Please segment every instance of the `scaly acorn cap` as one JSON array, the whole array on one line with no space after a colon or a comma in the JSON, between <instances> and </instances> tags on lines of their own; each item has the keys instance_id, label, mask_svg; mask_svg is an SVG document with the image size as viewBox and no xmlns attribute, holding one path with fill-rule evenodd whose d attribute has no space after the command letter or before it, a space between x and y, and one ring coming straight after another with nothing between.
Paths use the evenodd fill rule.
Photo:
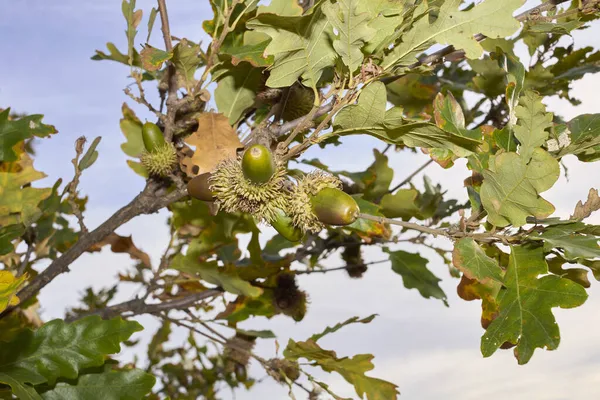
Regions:
<instances>
[{"instance_id":1,"label":"scaly acorn cap","mask_svg":"<svg viewBox=\"0 0 600 400\"><path fill-rule=\"evenodd\" d=\"M277 208L275 217L270 223L273 228L282 236L286 239L292 242L297 242L301 240L304 235L303 231L294 225L292 218L287 215L283 210Z\"/></svg>"},{"instance_id":2,"label":"scaly acorn cap","mask_svg":"<svg viewBox=\"0 0 600 400\"><path fill-rule=\"evenodd\" d=\"M244 176L253 183L258 184L262 184L268 182L273 175L276 169L276 166L271 151L266 147L260 144L255 144L246 149L242 157L241 163Z\"/></svg>"},{"instance_id":3,"label":"scaly acorn cap","mask_svg":"<svg viewBox=\"0 0 600 400\"><path fill-rule=\"evenodd\" d=\"M142 128L142 137L145 149L149 152L154 152L158 148L164 145L165 141L164 138L163 133L159 127L155 124L150 122L145 122Z\"/></svg>"},{"instance_id":4,"label":"scaly acorn cap","mask_svg":"<svg viewBox=\"0 0 600 400\"><path fill-rule=\"evenodd\" d=\"M326 187L317 193L317 194L311 197L311 203L314 214L322 223L335 226L344 226L353 223L358 217L360 210L355 200L346 193L339 189Z\"/></svg>"},{"instance_id":5,"label":"scaly acorn cap","mask_svg":"<svg viewBox=\"0 0 600 400\"><path fill-rule=\"evenodd\" d=\"M187 186L188 194L192 197L202 201L211 202L215 200L214 193L210 189L209 178L210 180L211 174L209 173L204 173L197 176L188 182Z\"/></svg>"},{"instance_id":6,"label":"scaly acorn cap","mask_svg":"<svg viewBox=\"0 0 600 400\"><path fill-rule=\"evenodd\" d=\"M218 205L228 213L241 212L250 214L260 221L272 222L275 218L277 209L285 209L287 200L284 194L284 184L286 180L286 169L281 165L276 164L275 172L268 181L262 184L255 184L245 178L242 168L240 159L227 159L219 163L209 179L210 189L214 194Z\"/></svg>"},{"instance_id":7,"label":"scaly acorn cap","mask_svg":"<svg viewBox=\"0 0 600 400\"><path fill-rule=\"evenodd\" d=\"M164 177L168 175L172 172L177 160L176 150L172 143L167 143L165 142L157 147L151 152L146 151L142 153L141 160L142 165L144 166L150 175Z\"/></svg>"},{"instance_id":8,"label":"scaly acorn cap","mask_svg":"<svg viewBox=\"0 0 600 400\"><path fill-rule=\"evenodd\" d=\"M292 218L293 224L305 232L318 232L326 227L314 213L311 198L326 188L341 189L342 183L337 177L322 171L318 170L310 173L299 179L298 183L288 197L288 206L286 211Z\"/></svg>"},{"instance_id":9,"label":"scaly acorn cap","mask_svg":"<svg viewBox=\"0 0 600 400\"><path fill-rule=\"evenodd\" d=\"M314 106L315 94L313 90L304 86L296 84L290 87L286 97L283 98L283 104L282 119L285 121L291 121L301 117L309 113Z\"/></svg>"}]
</instances>

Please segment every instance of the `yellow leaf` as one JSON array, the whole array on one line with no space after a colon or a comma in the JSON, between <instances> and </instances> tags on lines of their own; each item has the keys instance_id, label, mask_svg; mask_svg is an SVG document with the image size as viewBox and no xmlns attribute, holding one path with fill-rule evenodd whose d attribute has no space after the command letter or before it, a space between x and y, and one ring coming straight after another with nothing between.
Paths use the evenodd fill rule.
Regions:
<instances>
[{"instance_id":1,"label":"yellow leaf","mask_svg":"<svg viewBox=\"0 0 600 400\"><path fill-rule=\"evenodd\" d=\"M5 226L18 223L29 224L35 220L36 215L41 212L38 207L39 203L51 194L51 188L34 188L29 186L22 187L47 176L45 174L34 169L32 160L26 153L22 153L20 161L12 163L14 167L7 170L11 172L0 172L0 226Z\"/></svg>"},{"instance_id":2,"label":"yellow leaf","mask_svg":"<svg viewBox=\"0 0 600 400\"><path fill-rule=\"evenodd\" d=\"M186 143L196 147L192 156L186 156L182 161L182 166L185 172L190 176L195 176L204 173L213 171L219 162L225 159L236 157L236 153L237 149L243 147L235 131L228 122L228 118L224 114L212 113L202 113L198 119L199 126L198 130L185 139Z\"/></svg>"},{"instance_id":3,"label":"yellow leaf","mask_svg":"<svg viewBox=\"0 0 600 400\"><path fill-rule=\"evenodd\" d=\"M19 299L15 294L23 283L27 280L27 273L16 279L11 272L7 271L0 271L0 312L4 311L8 306L15 306L19 304Z\"/></svg>"}]
</instances>

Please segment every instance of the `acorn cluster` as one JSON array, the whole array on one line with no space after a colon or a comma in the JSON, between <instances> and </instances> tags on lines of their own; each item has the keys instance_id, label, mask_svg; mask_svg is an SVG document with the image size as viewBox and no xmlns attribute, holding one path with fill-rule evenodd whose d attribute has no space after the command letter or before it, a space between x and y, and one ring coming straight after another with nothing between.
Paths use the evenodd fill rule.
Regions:
<instances>
[{"instance_id":1,"label":"acorn cluster","mask_svg":"<svg viewBox=\"0 0 600 400\"><path fill-rule=\"evenodd\" d=\"M235 159L227 159L218 164L214 171L194 177L188 184L188 192L192 197L205 201L214 201L219 207L227 212L242 212L251 214L257 219L272 225L284 238L295 242L301 240L305 232L318 232L328 225L342 226L350 224L358 218L359 209L354 199L341 190L342 184L340 180L332 175L321 171L315 171L293 181L288 177L286 168L282 163L275 159L271 151L263 145L255 144L246 149L241 156Z\"/></svg>"}]
</instances>

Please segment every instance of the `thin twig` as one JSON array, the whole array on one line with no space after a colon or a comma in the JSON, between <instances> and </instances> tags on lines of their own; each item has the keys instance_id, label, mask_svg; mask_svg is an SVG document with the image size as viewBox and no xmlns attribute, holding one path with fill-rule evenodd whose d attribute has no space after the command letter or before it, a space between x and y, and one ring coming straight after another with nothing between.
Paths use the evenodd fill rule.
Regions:
<instances>
[{"instance_id":1,"label":"thin twig","mask_svg":"<svg viewBox=\"0 0 600 400\"><path fill-rule=\"evenodd\" d=\"M17 271L17 277L20 277L25 271L32 253L33 249L33 243L28 243L26 252L24 257L20 264L20 265Z\"/></svg>"},{"instance_id":2,"label":"thin twig","mask_svg":"<svg viewBox=\"0 0 600 400\"><path fill-rule=\"evenodd\" d=\"M416 170L412 173L405 179L397 185L390 189L389 189L388 193L391 193L395 191L406 184L410 182L416 175L422 171L431 164L433 163L433 159L430 159Z\"/></svg>"},{"instance_id":3,"label":"thin twig","mask_svg":"<svg viewBox=\"0 0 600 400\"><path fill-rule=\"evenodd\" d=\"M350 268L365 266L373 265L382 263L389 262L389 259L380 260L369 262L358 264L349 264L344 266L336 267L321 269L312 269L292 271L295 275L307 274L320 273L324 273L341 270L347 270Z\"/></svg>"}]
</instances>

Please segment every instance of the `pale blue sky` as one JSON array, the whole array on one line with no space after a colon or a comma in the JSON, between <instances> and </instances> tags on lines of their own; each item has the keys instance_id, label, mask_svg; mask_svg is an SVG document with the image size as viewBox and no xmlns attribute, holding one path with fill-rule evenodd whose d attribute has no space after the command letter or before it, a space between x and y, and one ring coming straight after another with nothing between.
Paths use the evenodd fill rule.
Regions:
<instances>
[{"instance_id":1,"label":"pale blue sky","mask_svg":"<svg viewBox=\"0 0 600 400\"><path fill-rule=\"evenodd\" d=\"M289 336L300 341L326 326L353 316L381 315L370 324L351 327L339 334L323 339L323 346L337 351L340 356L374 353L376 368L371 375L387 379L399 385L404 399L533 399L556 400L597 398L600 394L600 315L600 292L593 281L588 302L580 309L555 311L561 328L562 344L556 352L537 351L528 366L517 366L511 352L499 352L489 359L483 359L479 352L479 303L465 303L456 297L457 280L448 277L447 269L434 254L419 248L397 246L430 257L430 270L443 279L442 286L449 297L450 309L438 301L422 299L416 291L404 289L400 277L392 272L388 264L373 265L362 280L350 280L343 272L301 277L300 284L310 293L311 303L306 319L297 325L290 318L258 319L242 326L273 329L283 346ZM61 133L39 143L35 166L50 176L44 183L49 186L59 177L70 179L73 142L80 135L103 137L98 162L85 173L80 186L82 193L90 196L89 210L86 214L88 225L94 227L138 193L144 182L125 165L125 156L118 147L124 141L119 126L121 104L126 100L143 119L150 116L121 92L128 83L126 67L116 63L90 61L95 49L105 49L105 43L111 41L124 48L125 38L119 0L0 0L0 32L3 61L0 65L0 107L11 106L14 111L45 114L45 122L54 124ZM82 289L89 284L97 288L113 283L116 273L131 264L128 257L105 252L84 256L75 263L70 274L58 278L42 291L43 316L47 318L62 316L65 308L75 303ZM563 179L545 196L556 205L559 215L567 216L577 200L584 199L591 183L598 187L597 166L580 164L568 158L570 181ZM337 169L362 170L372 162L371 147L384 148L383 144L371 138L344 138L344 145L326 150L312 149L306 158L323 157ZM169 0L172 34L196 40L204 38L200 23L211 16L207 1ZM166 212L140 217L118 230L122 234L133 234L135 242L157 260L167 242ZM597 94L600 89L600 78L590 76L573 85L575 95L584 101L578 109L554 98L547 102L550 108L568 118L587 112L597 112ZM469 174L461 162L449 172L434 165L426 171L435 183L442 182L451 196L466 199L461 181ZM237 399L286 399L286 390L267 379L250 392L237 391ZM395 180L400 181L426 158L422 155L398 153L391 156L390 163L396 170ZM338 376L317 373L340 394L355 399L354 391ZM593 29L575 34L577 47L598 43L600 32L598 24ZM256 349L262 356L271 357L274 353L274 341L262 341ZM148 328L140 336L145 344L156 325L150 317L143 317L139 320ZM154 2L138 0L138 5L147 15ZM141 44L146 35L144 18L136 43ZM158 22L151 43L161 46ZM373 260L384 258L379 251L371 250L367 257ZM127 287L118 297L122 301L132 294ZM451 243L440 241L440 245L450 249ZM259 368L254 368L258 377L265 376ZM332 260L331 265L341 265L340 260ZM129 351L122 359L131 359ZM224 392L223 399L233 398Z\"/></svg>"}]
</instances>

